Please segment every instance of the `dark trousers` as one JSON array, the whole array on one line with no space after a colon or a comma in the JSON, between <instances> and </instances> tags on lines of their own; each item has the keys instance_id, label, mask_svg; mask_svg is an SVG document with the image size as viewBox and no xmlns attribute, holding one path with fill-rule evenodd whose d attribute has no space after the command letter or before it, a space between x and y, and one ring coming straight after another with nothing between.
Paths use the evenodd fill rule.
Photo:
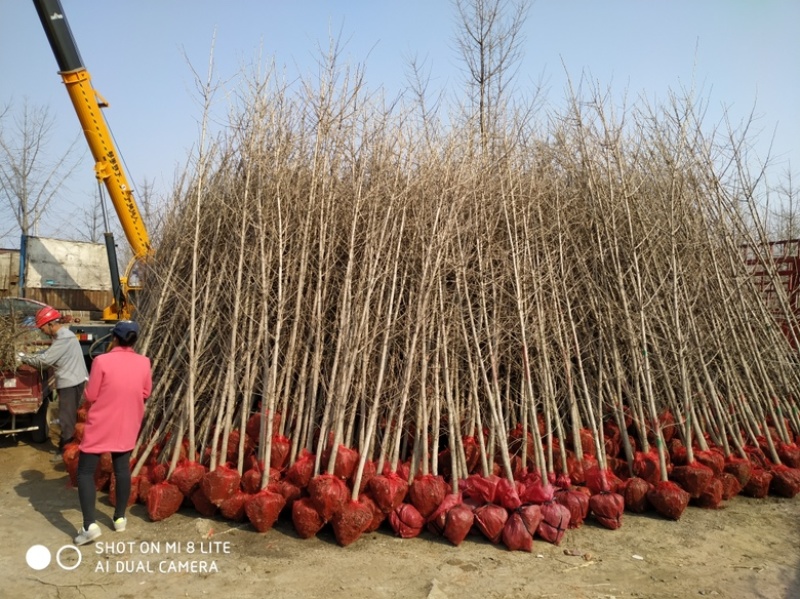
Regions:
<instances>
[{"instance_id":1,"label":"dark trousers","mask_svg":"<svg viewBox=\"0 0 800 599\"><path fill-rule=\"evenodd\" d=\"M95 520L95 512L96 490L94 475L98 467L101 455L87 453L80 451L77 473L77 482L79 498L85 530ZM115 495L116 503L114 515L114 520L124 517L131 490L131 480L130 463L131 451L121 453L111 452L115 481Z\"/></svg>"},{"instance_id":2,"label":"dark trousers","mask_svg":"<svg viewBox=\"0 0 800 599\"><path fill-rule=\"evenodd\" d=\"M59 407L59 419L61 432L59 449L63 449L64 446L73 439L77 417L77 412L82 396L85 384L83 382L75 386L62 388L58 389Z\"/></svg>"}]
</instances>

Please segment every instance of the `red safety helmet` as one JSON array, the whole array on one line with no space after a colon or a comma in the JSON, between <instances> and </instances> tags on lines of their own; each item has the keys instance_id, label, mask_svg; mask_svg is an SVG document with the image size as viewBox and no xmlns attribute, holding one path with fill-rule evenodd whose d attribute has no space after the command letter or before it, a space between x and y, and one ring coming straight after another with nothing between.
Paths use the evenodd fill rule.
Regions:
<instances>
[{"instance_id":1,"label":"red safety helmet","mask_svg":"<svg viewBox=\"0 0 800 599\"><path fill-rule=\"evenodd\" d=\"M50 306L46 306L38 311L35 317L35 324L38 329L45 325L61 318L61 314L54 308Z\"/></svg>"}]
</instances>

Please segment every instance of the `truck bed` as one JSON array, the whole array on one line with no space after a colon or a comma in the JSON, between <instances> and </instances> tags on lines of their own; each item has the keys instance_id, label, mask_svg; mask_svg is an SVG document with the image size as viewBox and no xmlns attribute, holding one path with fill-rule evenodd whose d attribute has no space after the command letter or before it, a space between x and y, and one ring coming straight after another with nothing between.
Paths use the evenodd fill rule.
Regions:
<instances>
[{"instance_id":1,"label":"truck bed","mask_svg":"<svg viewBox=\"0 0 800 599\"><path fill-rule=\"evenodd\" d=\"M47 437L47 422L46 417L47 405L54 389L54 379L53 370L49 369L43 372L31 367L24 365L15 370L0 370L0 435L11 435L26 432L33 432L35 442L43 442Z\"/></svg>"}]
</instances>

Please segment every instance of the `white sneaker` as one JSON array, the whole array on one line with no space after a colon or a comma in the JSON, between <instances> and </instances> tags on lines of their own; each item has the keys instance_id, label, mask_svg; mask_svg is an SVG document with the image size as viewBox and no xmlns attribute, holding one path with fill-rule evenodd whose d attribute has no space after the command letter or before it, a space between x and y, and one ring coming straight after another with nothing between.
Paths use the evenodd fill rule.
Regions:
<instances>
[{"instance_id":1,"label":"white sneaker","mask_svg":"<svg viewBox=\"0 0 800 599\"><path fill-rule=\"evenodd\" d=\"M79 546L91 542L100 537L102 533L100 528L95 522L89 525L88 529L81 528L78 533L78 534L74 539L74 543Z\"/></svg>"},{"instance_id":2,"label":"white sneaker","mask_svg":"<svg viewBox=\"0 0 800 599\"><path fill-rule=\"evenodd\" d=\"M114 520L113 525L114 523L114 528L116 532L123 532L126 528L127 520L125 517L121 517Z\"/></svg>"}]
</instances>

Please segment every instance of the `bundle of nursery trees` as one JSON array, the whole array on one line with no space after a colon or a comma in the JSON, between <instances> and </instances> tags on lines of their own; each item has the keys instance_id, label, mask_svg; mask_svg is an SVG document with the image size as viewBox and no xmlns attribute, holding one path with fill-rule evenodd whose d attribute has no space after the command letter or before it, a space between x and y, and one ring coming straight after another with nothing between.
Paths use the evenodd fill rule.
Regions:
<instances>
[{"instance_id":1,"label":"bundle of nursery trees","mask_svg":"<svg viewBox=\"0 0 800 599\"><path fill-rule=\"evenodd\" d=\"M0 369L12 373L19 367L15 357L21 352L30 353L42 350L46 337L29 322L32 318L24 316L12 307L8 312L0 315Z\"/></svg>"},{"instance_id":2,"label":"bundle of nursery trees","mask_svg":"<svg viewBox=\"0 0 800 599\"><path fill-rule=\"evenodd\" d=\"M180 455L219 466L232 437L240 444L233 466L242 471L248 451L269 462L272 438L283 434L291 443L290 464L304 448L316 456L315 473L331 471L339 445L355 449L383 470L407 461L414 473L438 473L440 450L453 448L449 470L456 481L468 474L462 439L472 437L480 448L480 469L512 477L515 451L526 468L559 473L567 469L560 446L604 459L603 422L614 421L634 433L621 439L627 458L659 441L666 412L688 450L709 442L745 458L743 446L766 434L768 454L778 464L776 442L791 443L800 430L796 404L800 386L790 341L750 280L741 247L762 247L746 211L755 206L748 172L735 145L706 137L692 103L674 98L662 107L634 106L618 115L601 94L574 97L563 112L501 113L488 136L475 119L440 118L423 105L387 104L366 89L360 73L332 66L320 83L295 91L270 76L254 78L232 113L230 127L206 149L178 192L147 275L146 294L137 310L145 335L141 349L152 358L155 384L137 450L141 466L159 448L159 460L175 465ZM257 412L281 416L263 420L257 439L244 439L245 422ZM781 320L794 322L786 295L776 295ZM767 253L756 252L772 273Z\"/></svg>"},{"instance_id":3,"label":"bundle of nursery trees","mask_svg":"<svg viewBox=\"0 0 800 599\"><path fill-rule=\"evenodd\" d=\"M10 314L6 315L0 315L0 367L6 368L13 367L16 363L15 359L16 353L16 346L15 342L18 335L20 325L19 320Z\"/></svg>"},{"instance_id":4,"label":"bundle of nursery trees","mask_svg":"<svg viewBox=\"0 0 800 599\"><path fill-rule=\"evenodd\" d=\"M753 182L736 136L721 139L705 130L696 104L675 95L660 106L641 104L618 109L604 92L571 92L563 110L514 108L489 80L480 80L473 103L453 111L427 105L423 85L412 86L407 101L391 102L366 87L361 69L339 67L334 51L316 81L288 86L271 70L248 77L232 108L228 127L212 142L201 142L198 159L177 190L148 271L137 314L145 335L139 349L152 358L155 384L137 448L135 474L146 464L198 461L212 471L224 463L243 472L252 458L269 465L276 438L289 441L288 466L304 451L314 456L314 474L333 472L340 447L357 451L360 459L352 496L357 496L365 463L409 478L445 471L452 490L472 471L514 479L522 471L576 475L568 460L591 456L602 469L618 457L630 468L638 452L658 454L660 478L668 478L666 437L678 436L687 454L713 446L726 456L748 457L747 447L759 447L775 465L800 432L797 408L800 380L793 365L794 317L757 225ZM752 281L742 256L746 245L779 289L769 307ZM610 451L607 423L616 423L618 450ZM279 474L266 467L262 485ZM260 413L258 428L246 426Z\"/></svg>"}]
</instances>

